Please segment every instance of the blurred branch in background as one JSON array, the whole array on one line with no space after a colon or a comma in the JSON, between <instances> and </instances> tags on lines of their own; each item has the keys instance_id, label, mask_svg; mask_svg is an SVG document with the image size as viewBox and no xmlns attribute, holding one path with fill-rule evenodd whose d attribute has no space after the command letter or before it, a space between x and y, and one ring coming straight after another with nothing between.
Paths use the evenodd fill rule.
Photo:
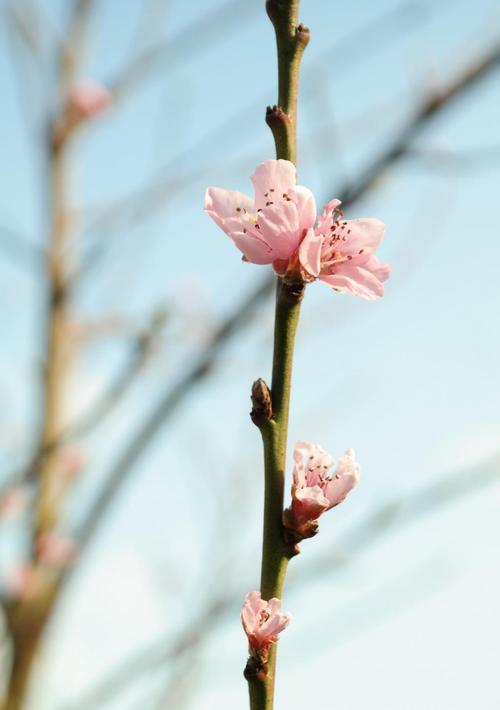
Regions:
<instances>
[{"instance_id":1,"label":"blurred branch in background","mask_svg":"<svg viewBox=\"0 0 500 710\"><path fill-rule=\"evenodd\" d=\"M430 515L467 497L478 493L500 481L500 452L478 463L433 479L430 483L413 492L386 502L369 514L365 520L350 528L336 544L334 553L316 555L309 561L300 559L290 575L291 591L299 591L302 586L315 578L322 579L338 572L345 566L353 564L363 552L380 542L384 536L401 528L410 526L424 516ZM101 683L75 702L64 706L61 710L85 710L98 707L121 693L144 676L163 670L175 661L189 664L186 655L195 653L219 625L224 618L236 614L250 582L245 580L230 596L218 594L218 584L212 584L212 597L204 601L205 607L173 641L170 637L163 638L133 654L106 677ZM181 680L174 672L170 682L174 685Z\"/></svg>"},{"instance_id":2,"label":"blurred branch in background","mask_svg":"<svg viewBox=\"0 0 500 710\"><path fill-rule=\"evenodd\" d=\"M130 61L110 84L115 99L120 100L156 73L170 67L174 64L180 64L188 60L191 56L211 47L214 40L214 32L219 36L232 30L235 25L245 22L252 16L261 11L260 6L255 3L250 3L245 0L228 0L213 11L192 22L174 36L169 35L167 39L144 51Z\"/></svg>"}]
</instances>

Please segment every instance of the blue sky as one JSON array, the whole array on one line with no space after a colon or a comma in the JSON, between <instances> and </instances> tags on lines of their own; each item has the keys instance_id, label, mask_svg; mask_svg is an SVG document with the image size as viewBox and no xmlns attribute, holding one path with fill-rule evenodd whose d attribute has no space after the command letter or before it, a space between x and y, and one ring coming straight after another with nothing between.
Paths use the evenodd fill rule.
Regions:
<instances>
[{"instance_id":1,"label":"blue sky","mask_svg":"<svg viewBox=\"0 0 500 710\"><path fill-rule=\"evenodd\" d=\"M496 294L500 259L497 219L499 169L499 75L497 70L437 117L416 140L416 148L459 157L459 161L407 158L388 170L347 216L377 216L388 225L380 256L393 266L383 301L372 303L333 293L320 283L308 287L298 334L289 443L302 439L317 441L335 456L353 445L362 465L362 481L347 503L322 520L320 537L303 544L303 555L292 563L291 577L303 575L308 560L349 541L349 531L385 501L412 493L464 466L473 467L499 450L498 299ZM78 135L71 150L73 205L98 205L132 194L156 176L183 182L183 189L166 191L162 207L136 225L109 232L82 231L74 245L81 254L97 242L105 245L102 260L75 294L74 311L83 320L118 314L138 323L159 303L184 315L171 318L163 345L120 409L85 443L90 463L74 504L77 514L94 492L121 442L202 343L207 331L262 277L262 268L242 263L230 242L202 212L204 187L212 184L249 192L254 165L273 156L272 140L263 120L265 105L276 101L275 49L272 29L260 3L254 3L230 32L212 32L212 40L166 66L115 110ZM270 372L273 306L266 301L243 334L227 347L214 374L190 395L177 416L145 453L83 566L53 628L37 686L36 710L56 710L92 685L131 652L196 615L204 583L207 537L221 499L233 500L241 525L215 553L216 561L230 555L232 576L220 575L215 583L258 585L261 478L260 441L248 420L250 382ZM277 708L299 708L313 696L316 710L435 710L494 710L500 701L495 675L500 633L498 550L500 488L497 484L394 530L339 570L286 593L284 605L295 618L281 640ZM313 33L303 61L298 140L299 179L324 202L377 155L432 88L440 86L498 42L499 8L496 2L303 2L301 16ZM0 356L0 406L5 472L21 450L11 446L14 431L25 444L36 413L34 391L40 354L37 327L43 287L38 275L2 259L0 310L5 345ZM17 87L8 43L2 42L0 72L6 104L1 116L0 225L22 232L33 243L43 243L43 163L25 118L37 120L54 85L49 65L35 80L28 116ZM246 706L246 690L241 676L246 646L236 613L205 645L203 671L195 677L192 710ZM97 1L83 76L112 79L136 45L137 3ZM95 343L81 358L71 400L77 412L100 390L126 353L123 341ZM199 6L172 0L156 30L158 39L174 36L198 17ZM102 708L144 708L157 684L154 676ZM55 27L62 26L66 3L42 4ZM204 14L222 4L211 0L203 5ZM8 31L4 12L2 40Z\"/></svg>"}]
</instances>

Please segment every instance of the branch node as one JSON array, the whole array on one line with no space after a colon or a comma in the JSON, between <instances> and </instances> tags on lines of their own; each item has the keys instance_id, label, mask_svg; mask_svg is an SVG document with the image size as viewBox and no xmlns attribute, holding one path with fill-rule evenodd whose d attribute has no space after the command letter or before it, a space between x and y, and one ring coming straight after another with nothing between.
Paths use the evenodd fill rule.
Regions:
<instances>
[{"instance_id":1,"label":"branch node","mask_svg":"<svg viewBox=\"0 0 500 710\"><path fill-rule=\"evenodd\" d=\"M245 678L248 682L261 681L265 681L268 673L268 663L258 654L249 656L243 674Z\"/></svg>"},{"instance_id":2,"label":"branch node","mask_svg":"<svg viewBox=\"0 0 500 710\"><path fill-rule=\"evenodd\" d=\"M311 34L310 29L305 25L301 23L297 27L295 32L295 36L297 44L301 46L302 50L307 46L310 40Z\"/></svg>"},{"instance_id":3,"label":"branch node","mask_svg":"<svg viewBox=\"0 0 500 710\"><path fill-rule=\"evenodd\" d=\"M261 377L252 384L251 394L252 408L250 415L253 422L259 428L268 423L272 417L272 402L270 390L265 382Z\"/></svg>"},{"instance_id":4,"label":"branch node","mask_svg":"<svg viewBox=\"0 0 500 710\"><path fill-rule=\"evenodd\" d=\"M288 281L284 279L281 279L282 286L280 290L280 296L290 303L298 303L302 301L304 295L305 289L306 284L302 281Z\"/></svg>"}]
</instances>

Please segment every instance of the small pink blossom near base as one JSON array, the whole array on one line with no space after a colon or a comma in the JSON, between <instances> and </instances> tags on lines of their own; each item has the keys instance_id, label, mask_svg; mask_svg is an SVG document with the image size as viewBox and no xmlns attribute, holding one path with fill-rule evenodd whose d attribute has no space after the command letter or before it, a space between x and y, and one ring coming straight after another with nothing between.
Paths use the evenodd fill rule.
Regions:
<instances>
[{"instance_id":1,"label":"small pink blossom near base","mask_svg":"<svg viewBox=\"0 0 500 710\"><path fill-rule=\"evenodd\" d=\"M258 165L252 179L255 190L254 200L240 192L214 187L207 188L205 199L205 210L214 221L232 240L235 245L243 254L243 260L257 264L272 264L275 271L289 282L321 280L337 291L343 291L369 299L379 298L384 294L383 283L389 276L389 266L380 262L374 254L383 237L385 226L378 219L343 220L339 200L332 200L325 206L321 215L317 216L315 198L308 188L296 184L296 168L289 160L269 160Z\"/></svg>"},{"instance_id":2,"label":"small pink blossom near base","mask_svg":"<svg viewBox=\"0 0 500 710\"><path fill-rule=\"evenodd\" d=\"M323 513L341 503L359 480L359 466L355 459L354 449L348 449L340 459L334 472L329 472L333 465L333 461L330 455L317 445L305 442L297 442L294 452L295 467L293 472L292 495L292 505L284 511L283 520L284 526L289 530L294 532L297 541L315 535L318 530L317 520Z\"/></svg>"},{"instance_id":3,"label":"small pink blossom near base","mask_svg":"<svg viewBox=\"0 0 500 710\"><path fill-rule=\"evenodd\" d=\"M110 91L103 85L91 79L83 79L74 84L69 93L68 102L69 109L79 118L91 118L107 110L113 104L113 97Z\"/></svg>"},{"instance_id":4,"label":"small pink blossom near base","mask_svg":"<svg viewBox=\"0 0 500 710\"><path fill-rule=\"evenodd\" d=\"M251 654L266 654L271 644L277 642L278 634L286 628L291 620L291 614L281 612L281 601L275 597L268 601L262 600L260 592L252 591L247 594L242 607L241 616L242 624L248 639Z\"/></svg>"},{"instance_id":5,"label":"small pink blossom near base","mask_svg":"<svg viewBox=\"0 0 500 710\"><path fill-rule=\"evenodd\" d=\"M63 568L72 562L76 554L76 547L73 541L54 532L50 532L40 535L36 541L35 547L38 560L45 565L56 568Z\"/></svg>"}]
</instances>

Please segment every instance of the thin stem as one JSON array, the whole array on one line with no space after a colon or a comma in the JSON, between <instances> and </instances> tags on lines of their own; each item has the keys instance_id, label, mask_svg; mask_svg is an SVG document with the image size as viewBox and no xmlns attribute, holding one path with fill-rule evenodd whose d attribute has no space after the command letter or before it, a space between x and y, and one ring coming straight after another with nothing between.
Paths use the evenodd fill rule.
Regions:
<instances>
[{"instance_id":1,"label":"thin stem","mask_svg":"<svg viewBox=\"0 0 500 710\"><path fill-rule=\"evenodd\" d=\"M277 282L271 400L272 406L272 418L262 421L254 419L261 432L264 447L265 485L262 562L261 573L261 593L263 600L281 596L289 559L294 554L284 541L282 524L288 421L294 345L304 287L303 283L289 284L278 278ZM296 113L300 59L309 39L309 31L297 22L299 0L267 0L266 9L275 29L278 54L279 92L279 105L267 109L266 120L272 131L275 141L276 157L296 162ZM265 666L256 666L251 657L246 669L251 710L272 710L274 702L274 686L277 650L276 645L272 645Z\"/></svg>"}]
</instances>

